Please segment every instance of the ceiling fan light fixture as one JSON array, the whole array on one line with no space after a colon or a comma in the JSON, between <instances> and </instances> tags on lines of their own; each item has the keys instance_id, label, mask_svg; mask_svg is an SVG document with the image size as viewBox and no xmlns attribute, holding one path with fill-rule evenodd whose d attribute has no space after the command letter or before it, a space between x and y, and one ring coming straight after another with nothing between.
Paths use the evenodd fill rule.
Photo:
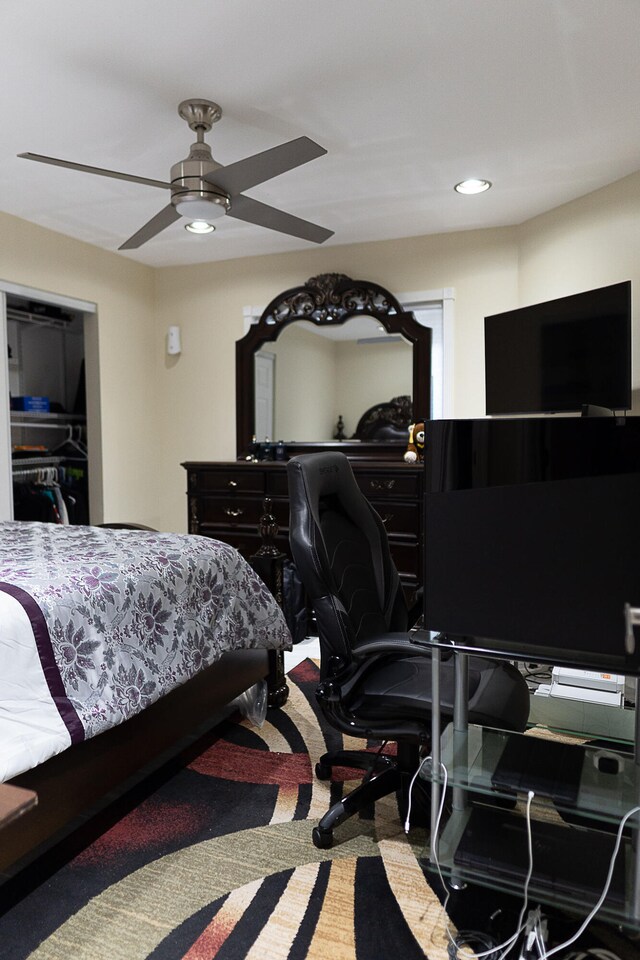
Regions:
<instances>
[{"instance_id":1,"label":"ceiling fan light fixture","mask_svg":"<svg viewBox=\"0 0 640 960\"><path fill-rule=\"evenodd\" d=\"M471 178L460 182L454 186L454 190L459 193L466 195L472 195L484 192L491 188L492 184L489 180Z\"/></svg>"},{"instance_id":2,"label":"ceiling fan light fixture","mask_svg":"<svg viewBox=\"0 0 640 960\"><path fill-rule=\"evenodd\" d=\"M177 199L174 204L176 212L180 215L191 221L199 220L209 222L224 216L226 214L229 204L225 197L212 195L210 199L199 196L194 197L186 195Z\"/></svg>"},{"instance_id":3,"label":"ceiling fan light fixture","mask_svg":"<svg viewBox=\"0 0 640 960\"><path fill-rule=\"evenodd\" d=\"M188 232L199 235L209 234L215 230L215 226L212 224L204 220L195 220L186 224L185 228Z\"/></svg>"}]
</instances>

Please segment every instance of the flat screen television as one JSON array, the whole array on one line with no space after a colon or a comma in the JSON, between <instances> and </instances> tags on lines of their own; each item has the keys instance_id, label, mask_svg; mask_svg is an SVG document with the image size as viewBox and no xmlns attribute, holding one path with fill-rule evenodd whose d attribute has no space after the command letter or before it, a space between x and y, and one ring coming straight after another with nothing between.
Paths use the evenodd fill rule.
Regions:
<instances>
[{"instance_id":1,"label":"flat screen television","mask_svg":"<svg viewBox=\"0 0 640 960\"><path fill-rule=\"evenodd\" d=\"M634 642L630 644L624 604L640 608L640 568L637 557L640 540L640 417L534 417L430 422L425 450L424 629L479 651L499 650L514 658L636 675L640 675L640 628L636 627Z\"/></svg>"},{"instance_id":2,"label":"flat screen television","mask_svg":"<svg viewBox=\"0 0 640 960\"><path fill-rule=\"evenodd\" d=\"M631 281L625 282L485 317L484 321L486 409L487 415L513 415L579 411L588 406L605 408L614 411L628 410L631 406Z\"/></svg>"}]
</instances>

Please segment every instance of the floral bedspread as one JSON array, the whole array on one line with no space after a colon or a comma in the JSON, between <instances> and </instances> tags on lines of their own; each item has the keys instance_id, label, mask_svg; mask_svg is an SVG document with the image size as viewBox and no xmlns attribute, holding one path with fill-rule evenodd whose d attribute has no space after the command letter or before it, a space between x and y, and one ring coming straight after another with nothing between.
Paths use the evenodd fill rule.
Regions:
<instances>
[{"instance_id":1,"label":"floral bedspread","mask_svg":"<svg viewBox=\"0 0 640 960\"><path fill-rule=\"evenodd\" d=\"M292 642L280 608L250 565L230 545L198 536L24 522L1 522L0 527L0 590L19 602L30 619L41 664L51 695L73 741L94 735L130 717L219 658L226 650L242 648L288 648ZM15 686L5 700L0 676L0 712L13 702ZM5 648L10 639L0 621L4 663L12 662Z\"/></svg>"}]
</instances>

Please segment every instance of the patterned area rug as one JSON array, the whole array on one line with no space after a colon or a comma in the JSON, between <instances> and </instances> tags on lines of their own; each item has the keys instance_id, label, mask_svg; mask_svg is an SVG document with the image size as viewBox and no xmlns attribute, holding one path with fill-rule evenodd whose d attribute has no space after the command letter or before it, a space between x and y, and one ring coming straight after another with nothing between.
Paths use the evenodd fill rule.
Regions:
<instances>
[{"instance_id":1,"label":"patterned area rug","mask_svg":"<svg viewBox=\"0 0 640 960\"><path fill-rule=\"evenodd\" d=\"M454 936L457 923L475 930L499 914L508 933L513 930L520 904L469 890L462 901L452 900L448 919L419 862L426 849L426 834L418 827L405 836L394 797L379 801L369 816L338 827L334 849L319 852L311 843L312 826L344 788L349 789L354 771L337 771L335 783L319 782L313 774L316 761L326 749L352 745L327 728L318 714L314 694L318 678L317 666L307 659L290 674L290 698L284 709L271 712L261 729L235 717L221 726L186 767L175 772L44 882L7 911L0 921L0 956L5 960L144 960L305 960L375 960L398 956L406 960L448 960L446 925Z\"/></svg>"}]
</instances>

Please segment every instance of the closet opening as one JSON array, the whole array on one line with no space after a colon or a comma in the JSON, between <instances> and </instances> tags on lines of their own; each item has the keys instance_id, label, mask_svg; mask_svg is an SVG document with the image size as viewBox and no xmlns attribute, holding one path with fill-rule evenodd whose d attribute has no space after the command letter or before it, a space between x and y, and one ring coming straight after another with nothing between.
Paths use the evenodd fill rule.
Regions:
<instances>
[{"instance_id":1,"label":"closet opening","mask_svg":"<svg viewBox=\"0 0 640 960\"><path fill-rule=\"evenodd\" d=\"M40 298L35 291L10 291L5 286L4 307L9 450L9 460L11 481L8 513L13 519L72 524L91 523L89 432L88 426L85 322L95 310L95 306L60 298L50 301ZM88 315L85 306L92 307Z\"/></svg>"}]
</instances>

